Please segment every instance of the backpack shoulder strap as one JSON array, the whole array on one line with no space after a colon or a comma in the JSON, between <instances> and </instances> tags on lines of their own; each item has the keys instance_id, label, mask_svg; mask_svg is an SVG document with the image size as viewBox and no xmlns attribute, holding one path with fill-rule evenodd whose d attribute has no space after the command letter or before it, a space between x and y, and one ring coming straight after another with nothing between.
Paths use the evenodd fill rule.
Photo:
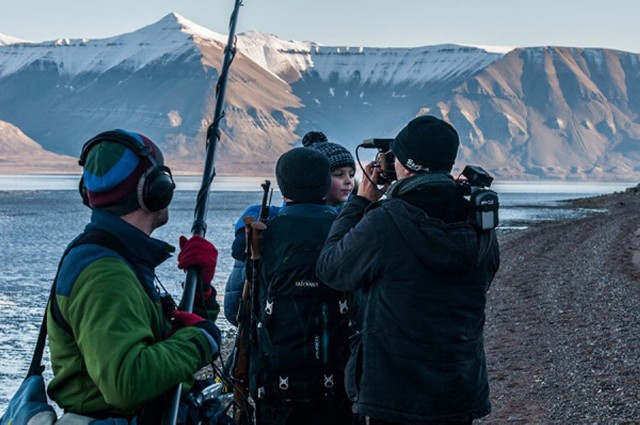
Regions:
<instances>
[{"instance_id":1,"label":"backpack shoulder strap","mask_svg":"<svg viewBox=\"0 0 640 425\"><path fill-rule=\"evenodd\" d=\"M71 327L62 315L55 295L58 276L62 263L67 255L72 249L84 244L95 244L113 250L119 255L132 267L137 278L140 282L144 282L144 276L142 272L135 262L131 260L131 252L114 236L107 232L99 230L94 230L85 233L75 240L64 253L58 266L58 270L52 286L50 298L52 318L56 324L69 334L73 333Z\"/></svg>"}]
</instances>

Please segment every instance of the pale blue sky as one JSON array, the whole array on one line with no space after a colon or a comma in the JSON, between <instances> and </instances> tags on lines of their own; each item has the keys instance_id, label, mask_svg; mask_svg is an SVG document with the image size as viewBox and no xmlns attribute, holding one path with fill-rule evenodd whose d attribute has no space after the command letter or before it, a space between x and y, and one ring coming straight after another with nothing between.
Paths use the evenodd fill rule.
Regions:
<instances>
[{"instance_id":1,"label":"pale blue sky","mask_svg":"<svg viewBox=\"0 0 640 425\"><path fill-rule=\"evenodd\" d=\"M445 43L514 46L533 46L546 45L588 47L605 47L640 53L640 0L531 0L314 0L245 0L240 13L238 32L257 30L273 33L284 39L311 40L327 45L409 47ZM219 33L226 34L229 16L235 0L109 0L103 1L81 0L66 0L55 2L48 0L3 0L0 4L0 33L34 41L40 41L58 38L101 38L131 31L154 22L171 12L176 12L197 23Z\"/></svg>"}]
</instances>

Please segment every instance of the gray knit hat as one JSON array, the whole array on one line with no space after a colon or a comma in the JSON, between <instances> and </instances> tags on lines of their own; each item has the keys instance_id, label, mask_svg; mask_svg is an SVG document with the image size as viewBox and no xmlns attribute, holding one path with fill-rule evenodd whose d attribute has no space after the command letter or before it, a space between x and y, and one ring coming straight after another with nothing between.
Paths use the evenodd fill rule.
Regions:
<instances>
[{"instance_id":1,"label":"gray knit hat","mask_svg":"<svg viewBox=\"0 0 640 425\"><path fill-rule=\"evenodd\" d=\"M276 164L275 172L278 185L283 196L293 201L301 203L310 203L322 201L325 197L330 187L331 179L329 161L326 155L307 147L295 148L281 155Z\"/></svg>"},{"instance_id":2,"label":"gray knit hat","mask_svg":"<svg viewBox=\"0 0 640 425\"><path fill-rule=\"evenodd\" d=\"M308 146L310 148L325 154L329 160L330 167L331 171L347 166L355 170L355 162L353 157L349 151L344 147L338 144L329 142L322 142L318 141Z\"/></svg>"}]
</instances>

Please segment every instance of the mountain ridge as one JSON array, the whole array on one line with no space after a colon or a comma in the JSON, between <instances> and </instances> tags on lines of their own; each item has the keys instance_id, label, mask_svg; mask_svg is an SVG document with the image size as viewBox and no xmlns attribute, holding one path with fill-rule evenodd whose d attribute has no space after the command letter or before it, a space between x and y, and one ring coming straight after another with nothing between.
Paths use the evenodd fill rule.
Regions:
<instances>
[{"instance_id":1,"label":"mountain ridge","mask_svg":"<svg viewBox=\"0 0 640 425\"><path fill-rule=\"evenodd\" d=\"M393 137L410 118L427 112L448 119L459 130L462 145L458 163L479 163L501 178L635 179L640 178L638 117L640 113L639 84L633 76L640 74L639 55L615 50L548 47L519 48L497 52L473 46L445 45L403 48L324 46L314 42L285 41L272 34L249 32L237 36L237 53L229 78L217 169L226 174L270 173L277 156L297 143L308 130L322 130L333 140L353 150L362 138ZM42 43L0 45L0 119L12 123L50 151L75 156L84 140L104 129L123 127L146 133L163 147L171 161L184 171L200 171L206 128L213 113L215 82L220 70L226 38L174 13L131 33L98 40L60 39Z\"/></svg>"}]
</instances>

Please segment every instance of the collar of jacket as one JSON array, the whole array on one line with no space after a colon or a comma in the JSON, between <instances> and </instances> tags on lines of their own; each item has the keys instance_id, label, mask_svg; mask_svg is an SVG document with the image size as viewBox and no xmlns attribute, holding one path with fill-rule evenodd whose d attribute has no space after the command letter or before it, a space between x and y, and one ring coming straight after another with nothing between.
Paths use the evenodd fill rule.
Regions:
<instances>
[{"instance_id":1,"label":"collar of jacket","mask_svg":"<svg viewBox=\"0 0 640 425\"><path fill-rule=\"evenodd\" d=\"M118 239L125 246L129 249L131 254L136 261L153 269L170 257L175 250L175 247L163 241L151 237L147 235L139 229L131 225L117 216L105 211L93 209L90 223L86 226L85 231L98 230L108 232Z\"/></svg>"},{"instance_id":2,"label":"collar of jacket","mask_svg":"<svg viewBox=\"0 0 640 425\"><path fill-rule=\"evenodd\" d=\"M280 209L278 215L296 215L317 214L328 214L338 216L335 208L325 204L294 203L286 206Z\"/></svg>"},{"instance_id":3,"label":"collar of jacket","mask_svg":"<svg viewBox=\"0 0 640 425\"><path fill-rule=\"evenodd\" d=\"M402 179L395 181L387 190L386 194L388 198L399 197L415 191L419 191L427 186L455 187L455 183L449 174L426 172L428 173L421 173Z\"/></svg>"}]
</instances>

